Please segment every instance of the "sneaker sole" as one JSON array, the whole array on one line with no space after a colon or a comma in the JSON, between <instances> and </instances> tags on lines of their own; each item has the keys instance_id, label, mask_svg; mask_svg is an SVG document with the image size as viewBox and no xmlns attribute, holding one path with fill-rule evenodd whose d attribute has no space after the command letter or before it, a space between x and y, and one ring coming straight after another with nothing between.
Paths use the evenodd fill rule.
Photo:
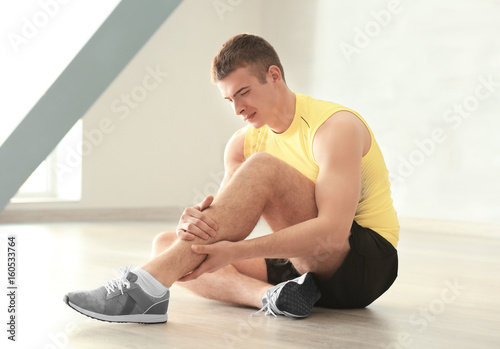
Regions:
<instances>
[{"instance_id":1,"label":"sneaker sole","mask_svg":"<svg viewBox=\"0 0 500 349\"><path fill-rule=\"evenodd\" d=\"M73 309L82 314L91 318L102 321L114 323L139 323L146 324L163 323L167 322L168 318L168 314L144 314L122 315L107 315L93 312L82 308L76 305L69 300L67 296L64 297L64 302Z\"/></svg>"},{"instance_id":2,"label":"sneaker sole","mask_svg":"<svg viewBox=\"0 0 500 349\"><path fill-rule=\"evenodd\" d=\"M285 315L294 318L304 318L310 315L314 305L319 299L321 295L313 274L311 273L306 273L298 280L303 282L302 283L290 282L283 286L275 306ZM281 309L288 309L286 311Z\"/></svg>"}]
</instances>

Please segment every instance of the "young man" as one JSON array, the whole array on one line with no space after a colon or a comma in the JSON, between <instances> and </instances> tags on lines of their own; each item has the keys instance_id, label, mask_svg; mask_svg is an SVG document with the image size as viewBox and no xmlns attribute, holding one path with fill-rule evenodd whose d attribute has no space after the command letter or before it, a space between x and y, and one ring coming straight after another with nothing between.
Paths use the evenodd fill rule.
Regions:
<instances>
[{"instance_id":1,"label":"young man","mask_svg":"<svg viewBox=\"0 0 500 349\"><path fill-rule=\"evenodd\" d=\"M234 110L248 125L236 133L227 144L225 155L226 175L217 198L208 197L198 206L186 209L180 220L177 232L165 232L156 237L153 246L153 258L141 268L125 269L122 276L95 290L70 293L64 297L67 304L83 314L105 321L153 323L166 321L171 285L176 282L204 297L261 308L268 314L307 317L315 305L333 308L353 308L366 307L388 289L396 278L398 262L396 247L399 233L397 216L392 203L388 173L382 155L371 130L359 114L338 104L318 100L290 91L285 82L284 71L276 52L268 42L257 36L242 34L229 39L214 58L212 68L212 79ZM244 240L253 229L261 216L267 221L274 233L259 238Z\"/></svg>"}]
</instances>

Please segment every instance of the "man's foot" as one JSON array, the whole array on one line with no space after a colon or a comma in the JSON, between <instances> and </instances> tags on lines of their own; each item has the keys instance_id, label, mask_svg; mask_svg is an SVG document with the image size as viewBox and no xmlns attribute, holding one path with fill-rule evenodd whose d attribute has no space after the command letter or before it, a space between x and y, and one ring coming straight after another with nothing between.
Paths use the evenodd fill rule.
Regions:
<instances>
[{"instance_id":1,"label":"man's foot","mask_svg":"<svg viewBox=\"0 0 500 349\"><path fill-rule=\"evenodd\" d=\"M170 293L168 289L161 296L157 297L148 294L137 282L138 276L128 268L122 269L122 277L109 281L104 286L90 291L72 292L64 296L64 302L77 311L89 317L104 321L113 322L152 323L162 323L167 321L167 312Z\"/></svg>"},{"instance_id":2,"label":"man's foot","mask_svg":"<svg viewBox=\"0 0 500 349\"><path fill-rule=\"evenodd\" d=\"M261 300L263 306L259 312L266 310L266 315L283 315L294 318L303 318L308 316L311 312L315 303L318 301L321 295L314 276L312 273L307 273L299 277L279 284L268 289Z\"/></svg>"}]
</instances>

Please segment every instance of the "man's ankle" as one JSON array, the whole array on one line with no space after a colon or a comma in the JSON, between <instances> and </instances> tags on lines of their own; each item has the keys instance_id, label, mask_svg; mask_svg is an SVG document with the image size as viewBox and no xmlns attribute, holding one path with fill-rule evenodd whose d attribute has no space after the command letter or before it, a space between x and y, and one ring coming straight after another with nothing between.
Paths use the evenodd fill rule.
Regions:
<instances>
[{"instance_id":1,"label":"man's ankle","mask_svg":"<svg viewBox=\"0 0 500 349\"><path fill-rule=\"evenodd\" d=\"M168 291L168 287L165 286L147 271L141 268L136 268L131 271L138 276L136 283L140 285L143 290L153 296L158 297L162 296Z\"/></svg>"}]
</instances>

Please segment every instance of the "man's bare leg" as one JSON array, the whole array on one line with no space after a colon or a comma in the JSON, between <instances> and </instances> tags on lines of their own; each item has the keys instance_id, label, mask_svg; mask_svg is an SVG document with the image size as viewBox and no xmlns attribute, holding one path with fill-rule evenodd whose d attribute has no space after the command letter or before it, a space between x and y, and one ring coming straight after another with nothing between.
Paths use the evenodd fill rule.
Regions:
<instances>
[{"instance_id":1,"label":"man's bare leg","mask_svg":"<svg viewBox=\"0 0 500 349\"><path fill-rule=\"evenodd\" d=\"M314 198L314 184L304 176L285 163L265 153L258 153L249 158L236 172L230 181L217 197L213 203L204 213L217 223L219 227L216 237L205 240L196 237L193 241L177 240L171 247L148 262L142 268L151 274L165 286L169 287L183 276L194 269L204 260L205 256L192 252L191 245L196 244L207 244L222 240L238 241L247 237L251 232L264 212L269 212L268 217L274 212L283 211L290 218L300 216L314 217L317 213ZM309 205L303 204L309 201Z\"/></svg>"},{"instance_id":2,"label":"man's bare leg","mask_svg":"<svg viewBox=\"0 0 500 349\"><path fill-rule=\"evenodd\" d=\"M196 280L184 282L179 282L178 285L186 288L198 295L205 298L260 308L263 295L268 288L272 286L267 281L267 269L264 259L253 259L239 261L223 268L216 272L202 275ZM175 232L166 232L158 234L153 243L153 257L160 254L176 242L178 238Z\"/></svg>"},{"instance_id":3,"label":"man's bare leg","mask_svg":"<svg viewBox=\"0 0 500 349\"><path fill-rule=\"evenodd\" d=\"M239 210L251 211L253 219L252 224L243 227L246 236L253 229L260 214L264 217L274 232L318 216L314 195L314 184L294 169L282 162L265 154L258 162L245 164L251 166L258 166L258 174L244 179L250 187L252 181L262 184L262 189L270 183L273 188L262 194L266 199L264 204L249 207L229 206L233 209L234 217L239 217ZM262 295L271 286L267 282L267 272L265 263L263 259L237 262L212 274L206 274L195 280L180 284L206 298L221 300L241 304L260 307ZM309 271L315 272L318 277L324 279L332 275L345 258L350 247L346 243L346 248L336 254L318 249L317 255L306 258L292 260L297 269L302 273ZM175 233L162 233L155 240L154 248L155 262L172 251L168 247L174 247L181 242L188 243L176 239ZM219 234L222 227L227 227L227 222L217 217L217 213L208 215L219 224ZM146 265L146 269L166 285L176 280L166 282L161 277L161 269L157 269L158 275ZM228 186L226 190L236 190L237 197L248 197L237 192L238 186ZM217 201L223 203L219 207L224 208L224 197L217 197ZM236 173L234 180L241 180ZM200 239L196 243L204 241ZM209 209L218 208L213 206Z\"/></svg>"},{"instance_id":4,"label":"man's bare leg","mask_svg":"<svg viewBox=\"0 0 500 349\"><path fill-rule=\"evenodd\" d=\"M204 211L219 227L216 237L205 240L196 237L194 241L176 240L171 246L152 259L142 269L124 270L122 277L110 281L95 290L71 292L65 295L64 300L70 307L90 317L105 321L151 323L166 322L170 293L168 287L199 265L205 257L191 251L191 244L206 244L221 240L240 240L245 238L253 229L261 215L267 219L273 229L284 227L315 217L317 213L314 197L314 184L294 169L269 155L260 153L252 156L239 169L211 206ZM259 307L259 299L269 286L265 282L262 260L236 263L211 275L207 274L192 282L190 287L203 296ZM320 248L316 254L308 258L297 259L300 272L310 271L321 278L333 274L334 268L344 257L344 251L328 251L322 252ZM302 312L303 306L312 308L310 288L302 288L304 292L300 307L292 316L302 317L309 315ZM223 293L221 289L232 290L236 284L240 285L240 295ZM266 305L274 306L274 310L280 311L268 296ZM287 309L294 311L293 304L289 304ZM305 283L312 278L303 279ZM293 292L288 286L288 292Z\"/></svg>"}]
</instances>

